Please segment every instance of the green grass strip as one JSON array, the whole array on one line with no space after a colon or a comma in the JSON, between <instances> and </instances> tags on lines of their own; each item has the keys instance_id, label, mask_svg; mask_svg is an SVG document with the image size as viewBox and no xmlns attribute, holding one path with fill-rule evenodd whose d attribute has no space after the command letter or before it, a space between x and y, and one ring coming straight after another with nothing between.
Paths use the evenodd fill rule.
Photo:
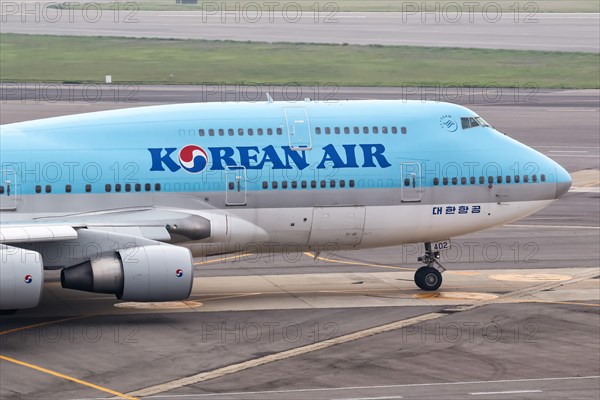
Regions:
<instances>
[{"instance_id":1,"label":"green grass strip","mask_svg":"<svg viewBox=\"0 0 600 400\"><path fill-rule=\"evenodd\" d=\"M598 54L584 53L414 47L404 46L370 46L270 43L218 41L146 39L1 34L0 39L0 81L17 81L72 82L93 83L103 82L106 75L112 75L114 83L169 84L234 83L239 84L328 84L355 86L452 85L516 87L531 84L544 88L600 88L600 60Z\"/></svg>"}]
</instances>

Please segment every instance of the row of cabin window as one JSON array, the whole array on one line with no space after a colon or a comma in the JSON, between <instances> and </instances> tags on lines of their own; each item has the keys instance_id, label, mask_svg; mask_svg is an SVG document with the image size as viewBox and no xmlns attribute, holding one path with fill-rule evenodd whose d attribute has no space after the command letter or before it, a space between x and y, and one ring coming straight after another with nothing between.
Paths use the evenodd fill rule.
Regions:
<instances>
[{"instance_id":1,"label":"row of cabin window","mask_svg":"<svg viewBox=\"0 0 600 400\"><path fill-rule=\"evenodd\" d=\"M342 188L346 188L346 186L353 188L355 187L355 180L349 180L346 184L346 180L331 180L328 182L322 179L319 183L320 188L328 188L326 187L335 188L337 187ZM304 180L302 181L290 181L292 182L284 181L281 182L281 188L286 190L289 186L293 189L297 189L299 187L305 189L309 186L309 182ZM273 189L279 189L279 181L272 181L270 187ZM310 182L310 188L317 188L318 183L315 179ZM262 189L269 189L269 182L263 180L262 185ZM229 189L232 190L235 188L232 181L229 185Z\"/></svg>"},{"instance_id":2,"label":"row of cabin window","mask_svg":"<svg viewBox=\"0 0 600 400\"><path fill-rule=\"evenodd\" d=\"M229 136L235 136L236 132L238 136L242 136L246 135L251 136L257 135L262 137L266 132L266 135L270 136L276 133L276 135L282 135L283 131L281 127L279 127L274 130L271 128L264 129L260 128L255 129L251 128L246 129L242 128L235 129L231 128L227 129L199 129L199 136L225 136L226 134ZM375 126L371 127L365 126L362 129L362 133L367 134L371 133L376 134L380 133L385 134L397 134L399 130L395 125L390 128L386 126L379 127ZM322 128L317 126L314 133L318 135L322 133L329 134L333 133L338 134L342 134L342 128L338 127L333 128L329 127ZM356 127L343 127L343 134L349 134L352 132L359 135L361 131L360 127L354 126ZM403 134L407 133L406 127L401 127L399 131Z\"/></svg>"},{"instance_id":3,"label":"row of cabin window","mask_svg":"<svg viewBox=\"0 0 600 400\"><path fill-rule=\"evenodd\" d=\"M135 184L130 184L128 183L123 185L121 184L114 184L114 192L123 192L121 191L130 192L134 191L137 192L142 192L142 190L148 192L152 191L152 186L150 183L146 183L142 188L142 184L137 183ZM109 193L113 191L113 188L111 184L105 184L105 192ZM52 185L47 185L43 188L45 193L52 193ZM85 187L85 193L92 193L92 185L88 183ZM42 193L42 185L36 185L35 189L35 193L39 194ZM65 193L72 193L72 185L68 184L65 187ZM153 185L155 191L160 191L161 187L160 182Z\"/></svg>"},{"instance_id":4,"label":"row of cabin window","mask_svg":"<svg viewBox=\"0 0 600 400\"><path fill-rule=\"evenodd\" d=\"M271 136L275 133L278 135L282 135L283 131L281 127L275 129L271 128L262 129L264 128L258 128L255 130L252 128L245 129L241 128L235 130L232 128L226 129L199 129L199 136L214 136L216 135L221 136L225 136L226 133L229 136L235 136L236 130L238 136L248 135L249 136L253 136L255 133L259 136L263 136L266 132L266 135Z\"/></svg>"},{"instance_id":5,"label":"row of cabin window","mask_svg":"<svg viewBox=\"0 0 600 400\"><path fill-rule=\"evenodd\" d=\"M386 126L379 127L377 126L369 127L364 125L362 128L362 133L367 134L371 133L376 134L380 133L387 134L391 132L391 134L398 134L398 129L395 125L390 128ZM320 127L316 127L314 132L318 135L322 133L327 134L332 134L330 133L338 134L342 134L342 128L338 127L333 128L329 127L322 128ZM352 130L353 134L360 134L361 130L360 127L355 126L351 128L349 127L343 127L343 134L350 134ZM407 133L407 127L401 127L399 131L403 134Z\"/></svg>"},{"instance_id":6,"label":"row of cabin window","mask_svg":"<svg viewBox=\"0 0 600 400\"><path fill-rule=\"evenodd\" d=\"M494 180L494 176L488 176L487 181L488 184L492 184L495 182L499 184L503 183L503 181L508 184L512 183L514 177L507 175L503 180L503 176L497 176ZM463 185L467 184L467 177L461 177L459 182ZM529 175L523 175L523 182L527 184L530 180ZM486 183L485 177L480 176L478 181L480 185ZM458 178L454 176L451 180L452 185L458 185ZM521 179L519 175L515 175L514 178L514 183L520 183ZM538 178L535 174L531 176L531 181L535 183L538 182ZM442 185L448 185L449 181L449 178L442 178ZM472 184L476 184L476 177L470 177L469 181L471 185ZM406 178L404 181L404 186L409 186L411 183L410 179ZM541 182L545 182L546 178L545 174L541 174L540 178ZM434 178L433 183L435 185L439 185L439 178Z\"/></svg>"}]
</instances>

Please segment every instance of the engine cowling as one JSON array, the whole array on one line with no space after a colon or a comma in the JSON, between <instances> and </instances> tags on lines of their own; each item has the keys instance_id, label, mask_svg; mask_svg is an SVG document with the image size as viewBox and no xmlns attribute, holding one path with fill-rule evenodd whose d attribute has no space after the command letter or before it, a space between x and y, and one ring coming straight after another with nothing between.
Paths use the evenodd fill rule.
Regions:
<instances>
[{"instance_id":1,"label":"engine cowling","mask_svg":"<svg viewBox=\"0 0 600 400\"><path fill-rule=\"evenodd\" d=\"M102 257L65 269L61 270L61 283L63 288L99 293L115 294L118 299L128 301L148 302L153 301L169 301L182 300L188 298L191 292L193 281L193 262L190 251L185 248L167 245L157 245L153 246L141 246L120 250L113 254Z\"/></svg>"},{"instance_id":2,"label":"engine cowling","mask_svg":"<svg viewBox=\"0 0 600 400\"><path fill-rule=\"evenodd\" d=\"M43 290L44 277L42 256L36 252L6 245L0 245L0 310L13 310L37 307L41 299Z\"/></svg>"}]
</instances>

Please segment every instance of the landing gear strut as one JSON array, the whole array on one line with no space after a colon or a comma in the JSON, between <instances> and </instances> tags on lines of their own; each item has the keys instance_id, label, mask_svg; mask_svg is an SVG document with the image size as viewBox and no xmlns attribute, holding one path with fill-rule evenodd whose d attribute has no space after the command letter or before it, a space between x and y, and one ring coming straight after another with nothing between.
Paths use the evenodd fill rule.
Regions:
<instances>
[{"instance_id":1,"label":"landing gear strut","mask_svg":"<svg viewBox=\"0 0 600 400\"><path fill-rule=\"evenodd\" d=\"M428 291L433 291L438 289L442 283L442 272L446 271L439 261L440 255L439 251L432 252L431 247L431 243L425 243L425 253L417 260L426 264L418 269L415 273L414 280L417 286L422 289Z\"/></svg>"}]
</instances>

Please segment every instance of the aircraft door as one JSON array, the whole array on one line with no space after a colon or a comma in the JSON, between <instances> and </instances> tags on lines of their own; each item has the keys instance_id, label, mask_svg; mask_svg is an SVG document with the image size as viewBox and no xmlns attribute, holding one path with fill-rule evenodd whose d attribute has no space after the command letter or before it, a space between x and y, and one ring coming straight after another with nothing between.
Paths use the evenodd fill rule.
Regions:
<instances>
[{"instance_id":1,"label":"aircraft door","mask_svg":"<svg viewBox=\"0 0 600 400\"><path fill-rule=\"evenodd\" d=\"M406 162L401 164L401 198L402 202L420 202L422 194L421 178L422 176L420 163L412 162Z\"/></svg>"},{"instance_id":2,"label":"aircraft door","mask_svg":"<svg viewBox=\"0 0 600 400\"><path fill-rule=\"evenodd\" d=\"M17 210L18 188L15 171L12 169L0 169L0 210Z\"/></svg>"},{"instance_id":3,"label":"aircraft door","mask_svg":"<svg viewBox=\"0 0 600 400\"><path fill-rule=\"evenodd\" d=\"M246 205L246 194L247 196L246 188L247 176L245 167L241 166L227 166L225 170L226 182L226 205L230 206L234 206Z\"/></svg>"},{"instance_id":4,"label":"aircraft door","mask_svg":"<svg viewBox=\"0 0 600 400\"><path fill-rule=\"evenodd\" d=\"M289 108L283 108L284 112L289 141L289 145L292 150L310 150L312 147L312 141L310 128L310 124L307 112L304 107L291 107Z\"/></svg>"}]
</instances>

